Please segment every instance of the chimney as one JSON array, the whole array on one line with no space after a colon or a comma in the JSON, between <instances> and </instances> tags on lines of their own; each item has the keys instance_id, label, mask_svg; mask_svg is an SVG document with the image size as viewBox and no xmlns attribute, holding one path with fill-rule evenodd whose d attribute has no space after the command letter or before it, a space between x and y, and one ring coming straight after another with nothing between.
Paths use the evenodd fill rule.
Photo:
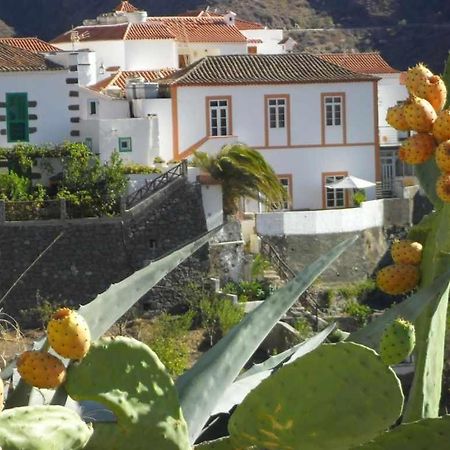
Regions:
<instances>
[{"instance_id":1,"label":"chimney","mask_svg":"<svg viewBox=\"0 0 450 450\"><path fill-rule=\"evenodd\" d=\"M228 11L223 17L226 24L230 26L234 26L235 25L235 21L237 14L231 11Z\"/></svg>"}]
</instances>

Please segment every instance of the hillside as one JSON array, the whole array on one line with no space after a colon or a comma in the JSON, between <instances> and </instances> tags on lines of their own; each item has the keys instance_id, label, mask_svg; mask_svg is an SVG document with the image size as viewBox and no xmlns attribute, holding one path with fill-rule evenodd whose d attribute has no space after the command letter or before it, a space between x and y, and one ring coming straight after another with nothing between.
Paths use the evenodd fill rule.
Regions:
<instances>
[{"instance_id":1,"label":"hillside","mask_svg":"<svg viewBox=\"0 0 450 450\"><path fill-rule=\"evenodd\" d=\"M443 0L225 0L210 0L206 2L201 0L132 0L133 5L147 10L151 15L173 15L209 5L213 9L218 7L222 10L231 9L243 18L258 21L269 26L286 28L299 42L298 50L317 51L350 51L379 50L393 66L403 69L419 60L426 62L436 71L441 71L448 52L447 44L440 44L450 41L450 2ZM92 0L85 2L70 0L1 0L0 5L0 18L13 27L17 35L35 35L48 40L73 26L80 24L83 19L96 17L100 13L112 10L119 0ZM0 22L0 34L11 34L12 30Z\"/></svg>"}]
</instances>

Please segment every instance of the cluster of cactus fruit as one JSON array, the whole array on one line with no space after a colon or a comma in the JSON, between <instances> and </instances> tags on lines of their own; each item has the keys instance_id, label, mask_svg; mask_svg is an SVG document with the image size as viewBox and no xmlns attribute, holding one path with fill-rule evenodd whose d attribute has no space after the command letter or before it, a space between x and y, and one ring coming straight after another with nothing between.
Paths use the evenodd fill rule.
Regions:
<instances>
[{"instance_id":1,"label":"cluster of cactus fruit","mask_svg":"<svg viewBox=\"0 0 450 450\"><path fill-rule=\"evenodd\" d=\"M22 354L16 364L22 380L10 396L14 399L0 415L0 449L5 450L145 450L353 450L446 449L450 440L450 416L439 417L443 353L450 279L450 204L442 193L438 178L448 172L440 156L425 161L430 150L418 150L403 150L419 166L418 177L435 208L434 212L411 230L408 240L395 242L391 251L394 264L378 273L378 284L393 295L419 289L356 332L342 337L344 341L333 344L324 342L332 330L332 325L310 339L241 373L246 362L276 323L320 274L355 241L349 238L310 265L250 314L174 383L153 351L141 342L128 338L105 339L100 336L166 274L209 240L206 236L136 272L75 312L62 308L54 314L47 328L48 342L53 352L72 361L68 363L43 349ZM420 65L409 72L410 109L396 115L396 125L415 130L422 136L411 142L430 141L432 131L450 140L450 125L436 125L439 118L435 110L443 107L445 87L439 78ZM210 416L223 398L228 401L225 411L230 412L226 436L207 442L201 437ZM78 403L88 400L103 404L115 417L109 422L92 421L67 408L65 394ZM415 351L414 381L406 403L399 379L392 367ZM41 388L58 388L49 405L28 405L32 396L28 384Z\"/></svg>"},{"instance_id":2,"label":"cluster of cactus fruit","mask_svg":"<svg viewBox=\"0 0 450 450\"><path fill-rule=\"evenodd\" d=\"M432 73L424 64L419 64L407 71L405 83L409 93L409 97L404 103L388 108L386 120L394 128L400 131L412 131L416 133L404 142L399 151L399 158L409 164L419 165L424 163L434 156L441 173L435 184L436 193L443 202L450 202L450 109L444 109L447 98L447 91L445 83L441 77Z\"/></svg>"}]
</instances>

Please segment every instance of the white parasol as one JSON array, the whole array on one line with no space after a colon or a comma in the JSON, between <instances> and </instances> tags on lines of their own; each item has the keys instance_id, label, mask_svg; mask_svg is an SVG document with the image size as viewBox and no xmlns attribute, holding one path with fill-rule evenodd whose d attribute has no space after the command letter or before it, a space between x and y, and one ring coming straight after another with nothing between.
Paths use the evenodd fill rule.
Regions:
<instances>
[{"instance_id":1,"label":"white parasol","mask_svg":"<svg viewBox=\"0 0 450 450\"><path fill-rule=\"evenodd\" d=\"M366 180L358 178L354 176L347 176L342 179L325 185L326 187L332 189L363 189L375 186L376 183Z\"/></svg>"}]
</instances>

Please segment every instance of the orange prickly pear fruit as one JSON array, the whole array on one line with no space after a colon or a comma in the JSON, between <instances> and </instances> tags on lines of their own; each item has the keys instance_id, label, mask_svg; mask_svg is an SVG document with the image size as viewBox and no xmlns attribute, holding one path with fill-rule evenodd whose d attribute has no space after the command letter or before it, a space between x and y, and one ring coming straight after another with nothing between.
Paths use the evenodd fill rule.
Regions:
<instances>
[{"instance_id":1,"label":"orange prickly pear fruit","mask_svg":"<svg viewBox=\"0 0 450 450\"><path fill-rule=\"evenodd\" d=\"M404 108L404 114L407 122L410 128L411 129L418 132L430 132L433 127L433 123L436 119L437 115L432 105L428 101L412 95L406 102Z\"/></svg>"},{"instance_id":2,"label":"orange prickly pear fruit","mask_svg":"<svg viewBox=\"0 0 450 450\"><path fill-rule=\"evenodd\" d=\"M433 136L427 133L419 133L405 140L399 150L399 158L404 161L410 164L421 164L428 160L433 154L436 144Z\"/></svg>"},{"instance_id":3,"label":"orange prickly pear fruit","mask_svg":"<svg viewBox=\"0 0 450 450\"><path fill-rule=\"evenodd\" d=\"M436 192L438 196L442 201L446 203L450 203L450 173L443 173L442 175L438 177L436 184Z\"/></svg>"},{"instance_id":4,"label":"orange prickly pear fruit","mask_svg":"<svg viewBox=\"0 0 450 450\"><path fill-rule=\"evenodd\" d=\"M401 131L409 131L410 129L405 117L404 112L404 108L403 104L399 105L393 106L387 109L386 119L387 123L395 129Z\"/></svg>"},{"instance_id":5,"label":"orange prickly pear fruit","mask_svg":"<svg viewBox=\"0 0 450 450\"><path fill-rule=\"evenodd\" d=\"M393 295L398 295L406 293L414 289L418 284L420 276L419 269L417 266L413 265L398 264L394 264L385 267L377 273L376 282L379 289L388 294Z\"/></svg>"},{"instance_id":6,"label":"orange prickly pear fruit","mask_svg":"<svg viewBox=\"0 0 450 450\"><path fill-rule=\"evenodd\" d=\"M396 264L407 264L416 265L420 264L422 256L422 244L411 240L395 240L391 248L391 255L393 259Z\"/></svg>"},{"instance_id":7,"label":"orange prickly pear fruit","mask_svg":"<svg viewBox=\"0 0 450 450\"><path fill-rule=\"evenodd\" d=\"M84 318L76 312L68 308L59 308L53 315L47 326L47 333L50 346L60 355L66 358L73 359L82 359L87 353L89 349L91 340L89 328Z\"/></svg>"},{"instance_id":8,"label":"orange prickly pear fruit","mask_svg":"<svg viewBox=\"0 0 450 450\"><path fill-rule=\"evenodd\" d=\"M426 94L426 83L433 74L426 66L420 63L415 66L407 70L405 82L408 92L412 95L418 96L424 98Z\"/></svg>"},{"instance_id":9,"label":"orange prickly pear fruit","mask_svg":"<svg viewBox=\"0 0 450 450\"><path fill-rule=\"evenodd\" d=\"M436 120L433 124L432 132L435 138L438 142L442 142L450 139L450 109L445 109L440 112L437 116Z\"/></svg>"},{"instance_id":10,"label":"orange prickly pear fruit","mask_svg":"<svg viewBox=\"0 0 450 450\"><path fill-rule=\"evenodd\" d=\"M36 351L26 351L20 355L17 361L17 369L23 380L34 387L52 389L56 388L65 381L66 371L64 364L56 357L46 352Z\"/></svg>"},{"instance_id":11,"label":"orange prickly pear fruit","mask_svg":"<svg viewBox=\"0 0 450 450\"><path fill-rule=\"evenodd\" d=\"M436 149L435 156L436 162L439 168L443 172L450 172L450 139L439 144Z\"/></svg>"},{"instance_id":12,"label":"orange prickly pear fruit","mask_svg":"<svg viewBox=\"0 0 450 450\"><path fill-rule=\"evenodd\" d=\"M425 90L425 94L424 98L432 105L436 112L438 112L442 110L446 102L447 94L447 89L445 84L443 80L438 75L434 75L427 79Z\"/></svg>"}]
</instances>

